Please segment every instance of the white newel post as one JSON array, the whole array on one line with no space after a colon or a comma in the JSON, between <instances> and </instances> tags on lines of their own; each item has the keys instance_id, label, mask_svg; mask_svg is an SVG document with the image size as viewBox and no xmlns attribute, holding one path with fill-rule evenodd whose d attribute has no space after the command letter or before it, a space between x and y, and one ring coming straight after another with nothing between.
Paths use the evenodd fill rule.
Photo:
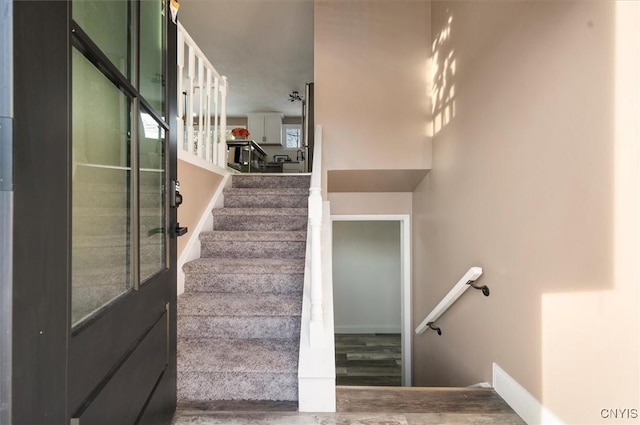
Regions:
<instances>
[{"instance_id":1,"label":"white newel post","mask_svg":"<svg viewBox=\"0 0 640 425\"><path fill-rule=\"evenodd\" d=\"M309 204L309 223L311 230L310 234L311 240L311 307L310 330L310 346L313 348L322 346L324 330L323 321L322 276L321 245L322 203L321 188L312 186L310 189Z\"/></svg>"}]
</instances>

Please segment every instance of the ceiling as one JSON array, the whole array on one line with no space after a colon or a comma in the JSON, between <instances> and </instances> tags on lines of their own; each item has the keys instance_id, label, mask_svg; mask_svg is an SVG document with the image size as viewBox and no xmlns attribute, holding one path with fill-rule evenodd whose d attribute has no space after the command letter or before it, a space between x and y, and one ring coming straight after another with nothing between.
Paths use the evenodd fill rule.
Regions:
<instances>
[{"instance_id":1,"label":"ceiling","mask_svg":"<svg viewBox=\"0 0 640 425\"><path fill-rule=\"evenodd\" d=\"M301 116L302 102L289 102L289 93L297 90L304 97L305 83L313 81L313 0L182 0L179 12L178 19L220 74L228 77L229 89L227 104L227 115L231 117L241 117L251 112L280 112L287 116Z\"/></svg>"}]
</instances>

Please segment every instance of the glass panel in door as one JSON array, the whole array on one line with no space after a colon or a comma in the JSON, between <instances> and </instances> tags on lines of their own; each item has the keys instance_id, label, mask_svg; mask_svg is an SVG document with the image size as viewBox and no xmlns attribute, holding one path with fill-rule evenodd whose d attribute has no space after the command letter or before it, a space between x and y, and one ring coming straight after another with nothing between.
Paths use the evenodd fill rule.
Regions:
<instances>
[{"instance_id":1,"label":"glass panel in door","mask_svg":"<svg viewBox=\"0 0 640 425\"><path fill-rule=\"evenodd\" d=\"M72 325L76 325L131 289L132 283L130 268L131 262L131 165L130 144L131 100L100 72L84 55L74 48L72 52L72 209Z\"/></svg>"},{"instance_id":2,"label":"glass panel in door","mask_svg":"<svg viewBox=\"0 0 640 425\"><path fill-rule=\"evenodd\" d=\"M140 46L139 87L140 94L157 113L164 117L165 73L164 69L165 35L164 15L165 11L164 2L156 1L140 1Z\"/></svg>"},{"instance_id":3,"label":"glass panel in door","mask_svg":"<svg viewBox=\"0 0 640 425\"><path fill-rule=\"evenodd\" d=\"M125 77L131 79L131 70L130 3L126 0L73 0L72 9L73 18L92 40Z\"/></svg>"},{"instance_id":4,"label":"glass panel in door","mask_svg":"<svg viewBox=\"0 0 640 425\"><path fill-rule=\"evenodd\" d=\"M149 113L143 110L140 114L138 127L139 131L140 193L140 281L143 282L166 268L167 263L166 254L166 240L167 232L165 202L166 180L165 131Z\"/></svg>"}]
</instances>

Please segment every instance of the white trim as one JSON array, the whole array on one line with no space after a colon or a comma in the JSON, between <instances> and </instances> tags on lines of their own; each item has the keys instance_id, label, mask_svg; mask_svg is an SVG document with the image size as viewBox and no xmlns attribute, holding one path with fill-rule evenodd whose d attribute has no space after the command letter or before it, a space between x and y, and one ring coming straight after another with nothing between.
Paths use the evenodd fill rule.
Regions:
<instances>
[{"instance_id":1,"label":"white trim","mask_svg":"<svg viewBox=\"0 0 640 425\"><path fill-rule=\"evenodd\" d=\"M482 382L471 385L469 385L468 388L493 388L492 385L487 382Z\"/></svg>"},{"instance_id":2,"label":"white trim","mask_svg":"<svg viewBox=\"0 0 640 425\"><path fill-rule=\"evenodd\" d=\"M196 226L190 230L191 235L180 256L177 262L177 295L184 293L185 275L182 269L184 264L195 259L200 258L201 252L201 248L199 236L201 232L208 230L212 230L213 226L213 217L212 212L213 208L222 206L223 200L223 190L231 180L231 174L225 172L225 175L212 197Z\"/></svg>"},{"instance_id":3,"label":"white trim","mask_svg":"<svg viewBox=\"0 0 640 425\"><path fill-rule=\"evenodd\" d=\"M401 328L402 364L402 386L412 386L412 336L413 338L411 319L411 217L407 214L355 214L353 215L331 215L331 221L399 221L401 224L401 244L402 272L401 301L401 311L402 321Z\"/></svg>"},{"instance_id":4,"label":"white trim","mask_svg":"<svg viewBox=\"0 0 640 425\"><path fill-rule=\"evenodd\" d=\"M551 425L563 425L563 422L544 406L521 385L494 362L493 365L493 385L495 390L520 417L529 425L536 425L540 424Z\"/></svg>"},{"instance_id":5,"label":"white trim","mask_svg":"<svg viewBox=\"0 0 640 425\"><path fill-rule=\"evenodd\" d=\"M216 165L210 162L203 158L197 156L184 150L179 148L178 151L178 159L207 170L213 172L226 176L230 173L227 170Z\"/></svg>"}]
</instances>

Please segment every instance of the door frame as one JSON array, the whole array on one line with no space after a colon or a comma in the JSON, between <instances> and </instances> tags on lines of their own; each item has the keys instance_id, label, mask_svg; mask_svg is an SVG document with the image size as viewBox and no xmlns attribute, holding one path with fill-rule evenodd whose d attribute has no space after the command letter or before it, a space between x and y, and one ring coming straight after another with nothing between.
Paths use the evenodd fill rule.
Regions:
<instances>
[{"instance_id":1,"label":"door frame","mask_svg":"<svg viewBox=\"0 0 640 425\"><path fill-rule=\"evenodd\" d=\"M402 385L408 387L412 385L412 333L411 298L411 284L412 280L411 271L411 217L407 214L356 214L352 215L331 215L332 228L334 221L391 221L400 223L401 284L401 335L402 369Z\"/></svg>"}]
</instances>

